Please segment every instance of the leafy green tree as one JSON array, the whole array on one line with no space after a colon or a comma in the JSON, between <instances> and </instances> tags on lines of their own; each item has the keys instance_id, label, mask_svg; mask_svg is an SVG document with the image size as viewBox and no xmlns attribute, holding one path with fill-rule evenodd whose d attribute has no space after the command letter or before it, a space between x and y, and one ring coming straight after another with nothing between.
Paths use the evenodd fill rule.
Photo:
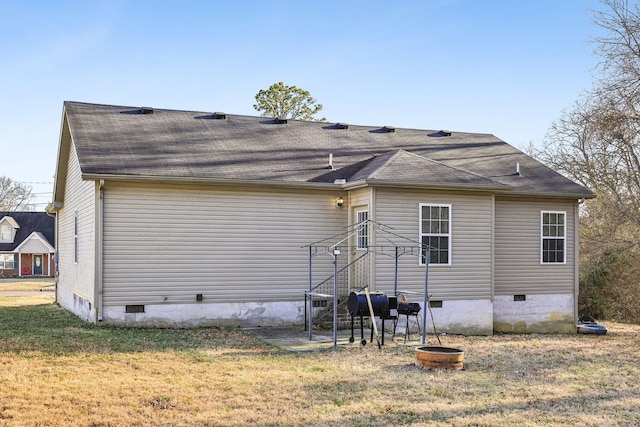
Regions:
<instances>
[{"instance_id":1,"label":"leafy green tree","mask_svg":"<svg viewBox=\"0 0 640 427\"><path fill-rule=\"evenodd\" d=\"M254 109L260 112L262 117L278 117L309 121L313 120L318 121L326 121L326 118L317 119L313 117L324 107L312 97L309 92L295 86L288 86L281 82L271 85L268 89L261 89L255 97L256 102L253 106Z\"/></svg>"},{"instance_id":2,"label":"leafy green tree","mask_svg":"<svg viewBox=\"0 0 640 427\"><path fill-rule=\"evenodd\" d=\"M31 209L31 203L33 196L31 187L21 183L16 182L5 176L1 176L0 179L0 210L7 211L23 211Z\"/></svg>"}]
</instances>

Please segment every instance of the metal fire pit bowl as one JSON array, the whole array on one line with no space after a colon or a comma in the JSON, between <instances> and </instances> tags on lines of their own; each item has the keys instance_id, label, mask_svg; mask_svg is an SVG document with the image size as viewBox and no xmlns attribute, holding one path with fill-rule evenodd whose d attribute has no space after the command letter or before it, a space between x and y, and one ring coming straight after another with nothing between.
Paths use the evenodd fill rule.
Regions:
<instances>
[{"instance_id":1,"label":"metal fire pit bowl","mask_svg":"<svg viewBox=\"0 0 640 427\"><path fill-rule=\"evenodd\" d=\"M423 346L415 348L415 355L416 359L415 364L416 367L432 368L453 369L459 370L463 369L464 359L464 354L463 350L453 348L433 346Z\"/></svg>"}]
</instances>

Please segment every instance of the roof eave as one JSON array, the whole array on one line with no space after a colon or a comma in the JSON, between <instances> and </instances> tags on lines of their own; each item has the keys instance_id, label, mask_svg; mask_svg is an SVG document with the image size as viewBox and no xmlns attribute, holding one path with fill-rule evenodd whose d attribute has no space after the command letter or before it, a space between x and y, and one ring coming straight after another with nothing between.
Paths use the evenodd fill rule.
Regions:
<instances>
[{"instance_id":1,"label":"roof eave","mask_svg":"<svg viewBox=\"0 0 640 427\"><path fill-rule=\"evenodd\" d=\"M238 186L265 186L277 188L302 188L307 189L311 188L320 189L343 189L345 184L314 182L271 180L246 180L215 178L174 177L167 177L151 175L127 175L87 173L82 175L82 180L100 180L122 182L148 182L170 184L192 184L215 185Z\"/></svg>"},{"instance_id":2,"label":"roof eave","mask_svg":"<svg viewBox=\"0 0 640 427\"><path fill-rule=\"evenodd\" d=\"M593 193L583 193L561 192L516 192L518 191L509 193L509 196L522 197L535 197L544 198L567 199L593 199L597 196Z\"/></svg>"},{"instance_id":3,"label":"roof eave","mask_svg":"<svg viewBox=\"0 0 640 427\"><path fill-rule=\"evenodd\" d=\"M381 187L408 188L431 189L444 189L467 190L476 190L496 192L508 192L512 191L512 187L506 185L486 184L447 183L428 183L420 182L370 179L365 180L367 185Z\"/></svg>"}]
</instances>

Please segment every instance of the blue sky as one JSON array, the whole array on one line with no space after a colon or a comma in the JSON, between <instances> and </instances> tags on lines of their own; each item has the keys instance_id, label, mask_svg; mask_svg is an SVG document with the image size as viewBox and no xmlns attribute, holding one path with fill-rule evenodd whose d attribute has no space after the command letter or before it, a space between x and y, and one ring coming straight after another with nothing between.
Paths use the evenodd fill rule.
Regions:
<instances>
[{"instance_id":1,"label":"blue sky","mask_svg":"<svg viewBox=\"0 0 640 427\"><path fill-rule=\"evenodd\" d=\"M597 60L590 41L597 33L591 10L603 7L597 0L537 0L321 1L165 1L161 0L49 1L0 2L0 81L2 86L0 106L0 145L2 149L0 174L33 185L40 211L50 199L59 138L62 106L64 100L121 105L258 115L252 107L256 92L278 82L305 88L325 107L320 114L331 122L490 133L523 150L529 143L541 144L552 122L590 86Z\"/></svg>"}]
</instances>

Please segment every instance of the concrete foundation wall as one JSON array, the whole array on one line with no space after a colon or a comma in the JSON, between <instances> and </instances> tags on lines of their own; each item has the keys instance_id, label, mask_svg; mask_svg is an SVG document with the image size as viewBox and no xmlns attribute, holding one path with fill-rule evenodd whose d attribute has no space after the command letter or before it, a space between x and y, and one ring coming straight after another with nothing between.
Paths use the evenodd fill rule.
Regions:
<instances>
[{"instance_id":1,"label":"concrete foundation wall","mask_svg":"<svg viewBox=\"0 0 640 427\"><path fill-rule=\"evenodd\" d=\"M95 318L95 308L91 302L75 294L70 290L58 284L56 291L56 302L69 311L84 321L93 322Z\"/></svg>"},{"instance_id":2,"label":"concrete foundation wall","mask_svg":"<svg viewBox=\"0 0 640 427\"><path fill-rule=\"evenodd\" d=\"M574 305L574 296L570 294L552 294L550 295L525 295L525 301L514 301L514 296L496 296L494 302L494 328L495 332L528 333L570 333L575 332Z\"/></svg>"},{"instance_id":3,"label":"concrete foundation wall","mask_svg":"<svg viewBox=\"0 0 640 427\"><path fill-rule=\"evenodd\" d=\"M144 313L126 313L126 306L109 306L104 308L103 321L113 324L122 325L164 327L182 327L216 325L250 326L304 324L304 304L300 302L257 302L235 303L203 303L194 304L150 304L144 305Z\"/></svg>"},{"instance_id":4,"label":"concrete foundation wall","mask_svg":"<svg viewBox=\"0 0 640 427\"><path fill-rule=\"evenodd\" d=\"M427 333L432 335L434 322L438 334L444 332L448 333L470 335L491 335L493 332L493 303L489 300L470 300L452 301L446 300L442 302L442 307L435 308L431 308L434 319L432 323L429 310L421 310L420 314L426 316Z\"/></svg>"}]
</instances>

